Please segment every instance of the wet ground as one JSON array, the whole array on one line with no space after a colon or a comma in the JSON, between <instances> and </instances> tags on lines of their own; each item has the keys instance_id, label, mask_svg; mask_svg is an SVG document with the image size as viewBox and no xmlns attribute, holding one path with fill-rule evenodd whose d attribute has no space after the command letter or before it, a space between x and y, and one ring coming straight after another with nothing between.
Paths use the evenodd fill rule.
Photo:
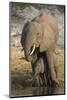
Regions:
<instances>
[{"instance_id":1,"label":"wet ground","mask_svg":"<svg viewBox=\"0 0 67 100\"><path fill-rule=\"evenodd\" d=\"M25 96L43 96L56 95L64 95L64 87L62 87L64 86L55 88L49 87L30 87L32 86L28 87L20 88L12 90L11 97Z\"/></svg>"},{"instance_id":2,"label":"wet ground","mask_svg":"<svg viewBox=\"0 0 67 100\"><path fill-rule=\"evenodd\" d=\"M61 80L60 82L59 80L60 86L56 87L44 87L46 86L40 87L35 87L37 86L33 87L32 84L32 73L27 73L29 74L25 73L27 74L22 74L18 72L19 73L13 73L12 77L13 76L11 79L11 89L10 96L12 97L25 96L42 96L55 95L59 95L57 94L61 95L62 94L63 95L65 93L64 88L64 81Z\"/></svg>"}]
</instances>

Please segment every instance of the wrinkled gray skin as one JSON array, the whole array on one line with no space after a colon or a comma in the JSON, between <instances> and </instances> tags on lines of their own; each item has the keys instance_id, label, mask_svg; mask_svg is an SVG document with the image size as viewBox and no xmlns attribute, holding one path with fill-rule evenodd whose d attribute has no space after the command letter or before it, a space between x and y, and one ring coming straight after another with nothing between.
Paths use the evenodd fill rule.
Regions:
<instances>
[{"instance_id":1,"label":"wrinkled gray skin","mask_svg":"<svg viewBox=\"0 0 67 100\"><path fill-rule=\"evenodd\" d=\"M24 52L25 54L26 60L31 62L32 66L32 67L34 67L32 61L33 63L33 60L37 61L35 60L38 59L36 53L36 49L35 50L35 52L34 50L35 54L34 56L34 52L31 56L30 54L34 45L35 43L35 48L36 48L38 48L38 52L43 53L41 52L46 52L46 54L48 62L49 69L50 75L52 82L58 84L57 77L56 79L56 74L54 66L54 60L53 56L56 45L58 38L58 27L56 19L52 16L45 14L41 14L41 15L35 18L31 21L26 24L25 25L23 29L23 30L21 38L21 43L24 48ZM31 68L33 69L35 68L33 68Z\"/></svg>"}]
</instances>

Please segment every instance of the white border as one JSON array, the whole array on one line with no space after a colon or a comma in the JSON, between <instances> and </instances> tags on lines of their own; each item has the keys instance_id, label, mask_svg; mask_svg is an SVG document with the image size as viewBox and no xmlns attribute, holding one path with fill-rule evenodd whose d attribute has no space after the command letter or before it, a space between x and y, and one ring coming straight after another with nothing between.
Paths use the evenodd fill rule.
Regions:
<instances>
[{"instance_id":1,"label":"white border","mask_svg":"<svg viewBox=\"0 0 67 100\"><path fill-rule=\"evenodd\" d=\"M10 99L9 96L9 1L25 2L31 2L36 3L34 2L38 3L53 4L57 4L67 5L66 3L67 3L66 1L67 1L67 0L4 0L0 0L0 100L9 100ZM49 97L51 96L37 97L31 97L25 98L29 100L34 100L34 98L41 99L41 100L48 99L48 100L53 99L62 99L60 100L66 99L66 95L62 95L64 96L53 96ZM23 98L15 98L13 98L18 100ZM23 99L25 99L24 97Z\"/></svg>"},{"instance_id":2,"label":"white border","mask_svg":"<svg viewBox=\"0 0 67 100\"><path fill-rule=\"evenodd\" d=\"M39 3L52 4L65 4L66 2L66 0L8 0L10 1L23 2L27 2L31 3L29 2L36 3L34 2Z\"/></svg>"}]
</instances>

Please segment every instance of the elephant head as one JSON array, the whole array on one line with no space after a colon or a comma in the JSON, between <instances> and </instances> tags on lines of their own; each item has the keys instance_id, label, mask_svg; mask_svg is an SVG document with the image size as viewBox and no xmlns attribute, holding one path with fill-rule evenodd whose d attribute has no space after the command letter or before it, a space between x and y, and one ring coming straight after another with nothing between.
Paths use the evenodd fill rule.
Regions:
<instances>
[{"instance_id":1,"label":"elephant head","mask_svg":"<svg viewBox=\"0 0 67 100\"><path fill-rule=\"evenodd\" d=\"M29 22L24 26L22 35L21 40L21 44L22 44L24 48L24 52L25 54L26 60L31 61L32 61L36 48L38 48L40 45L41 40L42 38L41 39L42 35L42 28L40 24L34 21L30 22Z\"/></svg>"}]
</instances>

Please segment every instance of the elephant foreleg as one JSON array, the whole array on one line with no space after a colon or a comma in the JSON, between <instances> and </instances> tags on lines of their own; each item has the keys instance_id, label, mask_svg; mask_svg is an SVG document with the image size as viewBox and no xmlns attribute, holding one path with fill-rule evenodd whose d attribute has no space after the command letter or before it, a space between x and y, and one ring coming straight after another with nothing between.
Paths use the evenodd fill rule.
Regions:
<instances>
[{"instance_id":1,"label":"elephant foreleg","mask_svg":"<svg viewBox=\"0 0 67 100\"><path fill-rule=\"evenodd\" d=\"M47 80L45 74L46 73L40 73L40 82L41 86L47 86Z\"/></svg>"},{"instance_id":2,"label":"elephant foreleg","mask_svg":"<svg viewBox=\"0 0 67 100\"><path fill-rule=\"evenodd\" d=\"M40 86L42 81L40 78L39 74L35 74L33 77L33 84L31 85L36 86Z\"/></svg>"},{"instance_id":3,"label":"elephant foreleg","mask_svg":"<svg viewBox=\"0 0 67 100\"><path fill-rule=\"evenodd\" d=\"M57 85L58 84L58 80L57 79L55 70L54 65L54 60L53 53L54 52L51 51L47 52L47 57L49 68L50 76L52 81L52 85Z\"/></svg>"}]
</instances>

